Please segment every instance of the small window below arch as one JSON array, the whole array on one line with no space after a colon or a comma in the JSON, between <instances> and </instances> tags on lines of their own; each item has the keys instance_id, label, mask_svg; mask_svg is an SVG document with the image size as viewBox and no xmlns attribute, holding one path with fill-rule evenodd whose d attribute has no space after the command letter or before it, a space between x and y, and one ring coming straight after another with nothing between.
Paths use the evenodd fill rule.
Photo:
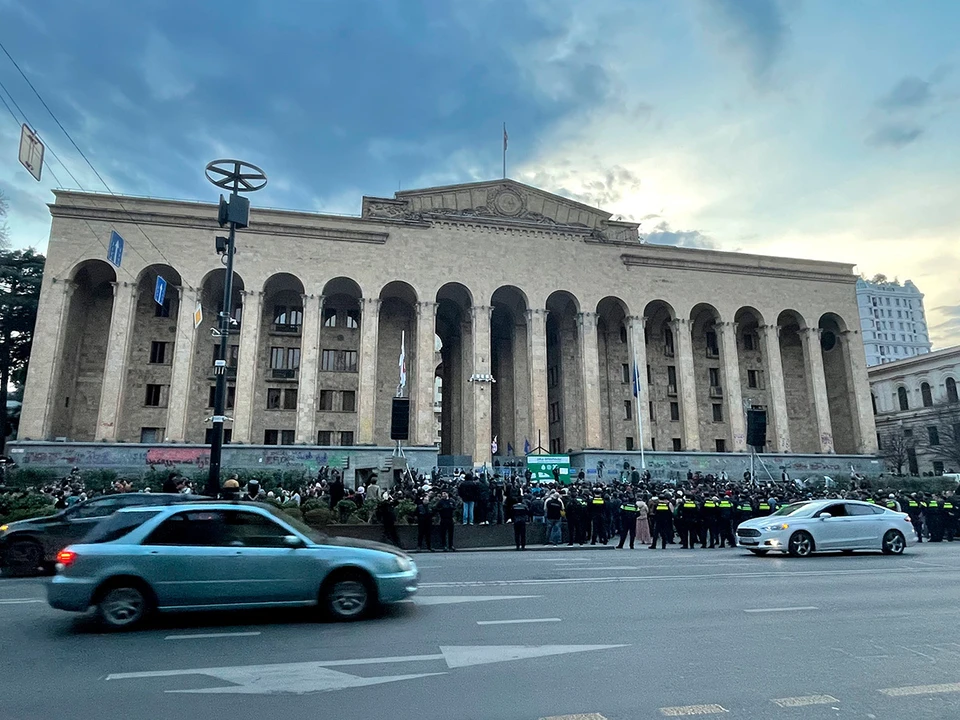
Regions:
<instances>
[{"instance_id":1,"label":"small window below arch","mask_svg":"<svg viewBox=\"0 0 960 720\"><path fill-rule=\"evenodd\" d=\"M921 384L921 389L922 401L923 407L933 407L933 402L931 388L929 383L925 382Z\"/></svg>"},{"instance_id":2,"label":"small window below arch","mask_svg":"<svg viewBox=\"0 0 960 720\"><path fill-rule=\"evenodd\" d=\"M897 393L900 411L904 411L909 410L909 404L907 392L905 388L901 386L898 388Z\"/></svg>"},{"instance_id":3,"label":"small window below arch","mask_svg":"<svg viewBox=\"0 0 960 720\"><path fill-rule=\"evenodd\" d=\"M620 342L626 345L627 341L627 329L625 325L621 324L620 329Z\"/></svg>"},{"instance_id":4,"label":"small window below arch","mask_svg":"<svg viewBox=\"0 0 960 720\"><path fill-rule=\"evenodd\" d=\"M958 398L957 384L954 378L946 378L946 385L947 401L950 403L956 403L960 402L960 398Z\"/></svg>"}]
</instances>

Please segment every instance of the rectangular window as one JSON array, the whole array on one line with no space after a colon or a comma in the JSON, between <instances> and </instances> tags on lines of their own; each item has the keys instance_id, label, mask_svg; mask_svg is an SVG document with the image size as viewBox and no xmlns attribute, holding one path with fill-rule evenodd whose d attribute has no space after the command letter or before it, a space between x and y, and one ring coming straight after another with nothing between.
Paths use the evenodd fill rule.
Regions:
<instances>
[{"instance_id":1,"label":"rectangular window","mask_svg":"<svg viewBox=\"0 0 960 720\"><path fill-rule=\"evenodd\" d=\"M651 450L656 451L656 439L652 437L651 438Z\"/></svg>"},{"instance_id":2,"label":"rectangular window","mask_svg":"<svg viewBox=\"0 0 960 720\"><path fill-rule=\"evenodd\" d=\"M281 389L277 388L267 388L267 398L266 409L273 410L280 409L281 401Z\"/></svg>"},{"instance_id":3,"label":"rectangular window","mask_svg":"<svg viewBox=\"0 0 960 720\"><path fill-rule=\"evenodd\" d=\"M340 446L352 446L354 443L354 435L353 431L342 431L340 434Z\"/></svg>"},{"instance_id":4,"label":"rectangular window","mask_svg":"<svg viewBox=\"0 0 960 720\"><path fill-rule=\"evenodd\" d=\"M678 422L680 419L679 402L670 402L670 418L672 422Z\"/></svg>"},{"instance_id":5,"label":"rectangular window","mask_svg":"<svg viewBox=\"0 0 960 720\"><path fill-rule=\"evenodd\" d=\"M559 422L560 418L560 406L559 402L550 403L550 422L552 423Z\"/></svg>"},{"instance_id":6,"label":"rectangular window","mask_svg":"<svg viewBox=\"0 0 960 720\"><path fill-rule=\"evenodd\" d=\"M320 398L319 402L321 411L333 411L334 397L334 392L331 390L320 390Z\"/></svg>"},{"instance_id":7,"label":"rectangular window","mask_svg":"<svg viewBox=\"0 0 960 720\"><path fill-rule=\"evenodd\" d=\"M318 437L317 444L320 445L327 446L332 445L332 431L326 430L318 431Z\"/></svg>"},{"instance_id":8,"label":"rectangular window","mask_svg":"<svg viewBox=\"0 0 960 720\"><path fill-rule=\"evenodd\" d=\"M650 365L648 364L646 368L647 384L649 385L647 386L652 385L652 370Z\"/></svg>"},{"instance_id":9,"label":"rectangular window","mask_svg":"<svg viewBox=\"0 0 960 720\"><path fill-rule=\"evenodd\" d=\"M677 381L676 367L671 365L667 367L667 373L668 385L672 386L676 389Z\"/></svg>"},{"instance_id":10,"label":"rectangular window","mask_svg":"<svg viewBox=\"0 0 960 720\"><path fill-rule=\"evenodd\" d=\"M342 404L341 409L345 412L356 412L356 392L351 390L342 391Z\"/></svg>"},{"instance_id":11,"label":"rectangular window","mask_svg":"<svg viewBox=\"0 0 960 720\"><path fill-rule=\"evenodd\" d=\"M756 349L755 336L751 333L747 333L743 335L744 349L748 351L752 351Z\"/></svg>"},{"instance_id":12,"label":"rectangular window","mask_svg":"<svg viewBox=\"0 0 960 720\"><path fill-rule=\"evenodd\" d=\"M632 401L626 400L624 403L624 420L632 420Z\"/></svg>"},{"instance_id":13,"label":"rectangular window","mask_svg":"<svg viewBox=\"0 0 960 720\"><path fill-rule=\"evenodd\" d=\"M714 422L723 422L722 404L716 403L712 403L712 416Z\"/></svg>"},{"instance_id":14,"label":"rectangular window","mask_svg":"<svg viewBox=\"0 0 960 720\"><path fill-rule=\"evenodd\" d=\"M359 329L361 315L360 310L356 309L354 310L347 310L345 317L345 324L348 329Z\"/></svg>"},{"instance_id":15,"label":"rectangular window","mask_svg":"<svg viewBox=\"0 0 960 720\"><path fill-rule=\"evenodd\" d=\"M560 454L561 450L560 438L552 438L550 441L550 449L551 453L556 454Z\"/></svg>"},{"instance_id":16,"label":"rectangular window","mask_svg":"<svg viewBox=\"0 0 960 720\"><path fill-rule=\"evenodd\" d=\"M299 348L293 347L295 348L287 348L287 368L294 370L299 369L301 352Z\"/></svg>"},{"instance_id":17,"label":"rectangular window","mask_svg":"<svg viewBox=\"0 0 960 720\"><path fill-rule=\"evenodd\" d=\"M634 451L634 438L630 436L626 436L625 441L626 451Z\"/></svg>"},{"instance_id":18,"label":"rectangular window","mask_svg":"<svg viewBox=\"0 0 960 720\"><path fill-rule=\"evenodd\" d=\"M160 441L162 437L161 429L154 427L141 427L140 440L141 443L156 443Z\"/></svg>"},{"instance_id":19,"label":"rectangular window","mask_svg":"<svg viewBox=\"0 0 960 720\"><path fill-rule=\"evenodd\" d=\"M171 310L171 302L169 297L165 297L163 304L158 304L154 302L155 317L160 318L169 318Z\"/></svg>"},{"instance_id":20,"label":"rectangular window","mask_svg":"<svg viewBox=\"0 0 960 720\"><path fill-rule=\"evenodd\" d=\"M725 439L716 439L715 444L716 452L721 453L727 452L726 451Z\"/></svg>"},{"instance_id":21,"label":"rectangular window","mask_svg":"<svg viewBox=\"0 0 960 720\"><path fill-rule=\"evenodd\" d=\"M295 442L295 430L282 430L281 432L280 445L293 445Z\"/></svg>"},{"instance_id":22,"label":"rectangular window","mask_svg":"<svg viewBox=\"0 0 960 720\"><path fill-rule=\"evenodd\" d=\"M284 331L299 331L303 321L303 313L302 306L296 306L274 305L274 324L277 330Z\"/></svg>"},{"instance_id":23,"label":"rectangular window","mask_svg":"<svg viewBox=\"0 0 960 720\"><path fill-rule=\"evenodd\" d=\"M279 444L279 431L275 429L266 429L264 432L264 445L275 445Z\"/></svg>"},{"instance_id":24,"label":"rectangular window","mask_svg":"<svg viewBox=\"0 0 960 720\"><path fill-rule=\"evenodd\" d=\"M337 311L333 308L325 308L323 312L323 326L325 327L332 328L337 326Z\"/></svg>"},{"instance_id":25,"label":"rectangular window","mask_svg":"<svg viewBox=\"0 0 960 720\"><path fill-rule=\"evenodd\" d=\"M914 432L912 428L905 428L903 431L903 437L906 439L912 439L914 436Z\"/></svg>"},{"instance_id":26,"label":"rectangular window","mask_svg":"<svg viewBox=\"0 0 960 720\"><path fill-rule=\"evenodd\" d=\"M226 444L231 442L232 438L232 429L224 428L223 433L223 443ZM208 427L205 431L205 438L204 443L208 445L212 443L213 437L213 429Z\"/></svg>"},{"instance_id":27,"label":"rectangular window","mask_svg":"<svg viewBox=\"0 0 960 720\"><path fill-rule=\"evenodd\" d=\"M165 406L166 386L155 384L147 384L146 386L144 406L159 407Z\"/></svg>"},{"instance_id":28,"label":"rectangular window","mask_svg":"<svg viewBox=\"0 0 960 720\"><path fill-rule=\"evenodd\" d=\"M680 452L682 448L681 438L673 438L672 442L673 452Z\"/></svg>"},{"instance_id":29,"label":"rectangular window","mask_svg":"<svg viewBox=\"0 0 960 720\"><path fill-rule=\"evenodd\" d=\"M711 388L718 387L720 386L720 373L719 368L709 368L708 371L709 379L709 383Z\"/></svg>"},{"instance_id":30,"label":"rectangular window","mask_svg":"<svg viewBox=\"0 0 960 720\"><path fill-rule=\"evenodd\" d=\"M270 364L270 369L286 369L286 348L282 347L274 346L271 347Z\"/></svg>"},{"instance_id":31,"label":"rectangular window","mask_svg":"<svg viewBox=\"0 0 960 720\"><path fill-rule=\"evenodd\" d=\"M346 372L358 372L358 352L349 350L347 351L343 351L343 366L342 370Z\"/></svg>"},{"instance_id":32,"label":"rectangular window","mask_svg":"<svg viewBox=\"0 0 960 720\"><path fill-rule=\"evenodd\" d=\"M167 352L167 342L153 341L151 342L150 357L149 362L152 364L165 364Z\"/></svg>"},{"instance_id":33,"label":"rectangular window","mask_svg":"<svg viewBox=\"0 0 960 720\"><path fill-rule=\"evenodd\" d=\"M651 422L655 422L655 410L654 403L653 401L649 401L649 414L650 420Z\"/></svg>"},{"instance_id":34,"label":"rectangular window","mask_svg":"<svg viewBox=\"0 0 960 720\"><path fill-rule=\"evenodd\" d=\"M548 368L548 387L556 387L559 382L559 369L556 365Z\"/></svg>"},{"instance_id":35,"label":"rectangular window","mask_svg":"<svg viewBox=\"0 0 960 720\"><path fill-rule=\"evenodd\" d=\"M631 382L630 371L629 363L622 363L621 366L621 379L622 383L626 384Z\"/></svg>"},{"instance_id":36,"label":"rectangular window","mask_svg":"<svg viewBox=\"0 0 960 720\"><path fill-rule=\"evenodd\" d=\"M719 357L719 351L717 343L717 337L716 333L712 331L705 332L706 340L706 353L707 357Z\"/></svg>"},{"instance_id":37,"label":"rectangular window","mask_svg":"<svg viewBox=\"0 0 960 720\"><path fill-rule=\"evenodd\" d=\"M759 387L758 380L758 371L754 370L747 370L747 382L748 388L754 389Z\"/></svg>"},{"instance_id":38,"label":"rectangular window","mask_svg":"<svg viewBox=\"0 0 960 720\"><path fill-rule=\"evenodd\" d=\"M226 401L225 405L226 409L231 409L234 407L236 386L227 386L226 391ZM208 404L209 408L215 408L216 385L209 387Z\"/></svg>"},{"instance_id":39,"label":"rectangular window","mask_svg":"<svg viewBox=\"0 0 960 720\"><path fill-rule=\"evenodd\" d=\"M933 464L934 475L939 476L943 475L944 469L944 463L941 461L934 461Z\"/></svg>"},{"instance_id":40,"label":"rectangular window","mask_svg":"<svg viewBox=\"0 0 960 720\"><path fill-rule=\"evenodd\" d=\"M321 369L324 371L334 371L336 367L336 351L332 350L323 350L321 360Z\"/></svg>"},{"instance_id":41,"label":"rectangular window","mask_svg":"<svg viewBox=\"0 0 960 720\"><path fill-rule=\"evenodd\" d=\"M285 389L283 392L283 409L288 410L296 410L298 401L298 390L294 388L292 389Z\"/></svg>"},{"instance_id":42,"label":"rectangular window","mask_svg":"<svg viewBox=\"0 0 960 720\"><path fill-rule=\"evenodd\" d=\"M927 428L929 444L932 446L936 446L940 444L939 432L937 426L930 426Z\"/></svg>"}]
</instances>

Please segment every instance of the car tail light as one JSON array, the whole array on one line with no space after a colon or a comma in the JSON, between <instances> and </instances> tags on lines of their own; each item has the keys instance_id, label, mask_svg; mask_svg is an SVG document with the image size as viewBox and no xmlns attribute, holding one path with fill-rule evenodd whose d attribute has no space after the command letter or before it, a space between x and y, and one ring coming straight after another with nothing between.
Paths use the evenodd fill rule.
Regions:
<instances>
[{"instance_id":1,"label":"car tail light","mask_svg":"<svg viewBox=\"0 0 960 720\"><path fill-rule=\"evenodd\" d=\"M56 559L57 563L65 567L66 567L73 563L77 556L76 552L69 550L63 550L57 553Z\"/></svg>"}]
</instances>

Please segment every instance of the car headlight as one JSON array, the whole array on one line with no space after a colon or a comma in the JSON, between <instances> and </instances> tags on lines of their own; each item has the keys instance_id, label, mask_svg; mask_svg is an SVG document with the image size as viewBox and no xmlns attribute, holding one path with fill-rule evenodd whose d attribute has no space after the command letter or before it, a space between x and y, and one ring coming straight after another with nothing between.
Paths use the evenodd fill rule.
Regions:
<instances>
[{"instance_id":1,"label":"car headlight","mask_svg":"<svg viewBox=\"0 0 960 720\"><path fill-rule=\"evenodd\" d=\"M763 526L761 529L765 531L770 532L785 530L789 528L789 524L785 523L776 523Z\"/></svg>"},{"instance_id":2,"label":"car headlight","mask_svg":"<svg viewBox=\"0 0 960 720\"><path fill-rule=\"evenodd\" d=\"M408 572L413 568L413 564L411 559L407 557L396 556L397 567L400 572Z\"/></svg>"}]
</instances>

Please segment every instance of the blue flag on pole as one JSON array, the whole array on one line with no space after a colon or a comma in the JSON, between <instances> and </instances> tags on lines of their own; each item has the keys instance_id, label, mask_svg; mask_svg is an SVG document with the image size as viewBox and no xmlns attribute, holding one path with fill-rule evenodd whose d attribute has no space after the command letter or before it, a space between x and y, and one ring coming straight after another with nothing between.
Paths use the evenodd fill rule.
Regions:
<instances>
[{"instance_id":1,"label":"blue flag on pole","mask_svg":"<svg viewBox=\"0 0 960 720\"><path fill-rule=\"evenodd\" d=\"M638 365L634 362L633 383L633 393L634 397L639 397L640 380L639 373L639 369Z\"/></svg>"},{"instance_id":2,"label":"blue flag on pole","mask_svg":"<svg viewBox=\"0 0 960 720\"><path fill-rule=\"evenodd\" d=\"M525 438L524 445L524 454L527 455L529 454L531 449L530 445L529 440Z\"/></svg>"}]
</instances>

